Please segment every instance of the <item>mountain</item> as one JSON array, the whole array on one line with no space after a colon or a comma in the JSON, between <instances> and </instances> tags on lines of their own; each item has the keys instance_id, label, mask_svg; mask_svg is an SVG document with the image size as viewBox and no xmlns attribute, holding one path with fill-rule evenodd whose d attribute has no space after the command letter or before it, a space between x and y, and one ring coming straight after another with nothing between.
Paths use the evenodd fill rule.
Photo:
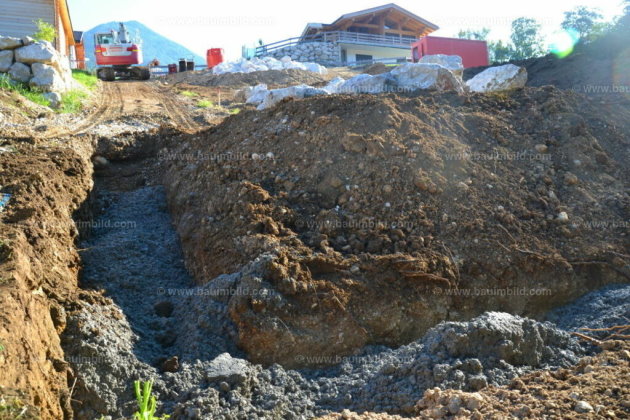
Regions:
<instances>
[{"instance_id":1,"label":"mountain","mask_svg":"<svg viewBox=\"0 0 630 420\"><path fill-rule=\"evenodd\" d=\"M172 63L177 63L180 58L194 59L195 63L201 65L206 62L205 58L201 57L185 47L163 36L137 21L129 21L124 23L133 39L138 32L142 40L142 44L144 63L146 65L155 58L159 60L161 65L166 65ZM98 33L109 32L111 29L118 30L119 22L109 22L97 26L83 33L83 38L86 58L90 58L86 65L91 68L96 66L94 54L94 34Z\"/></svg>"}]
</instances>

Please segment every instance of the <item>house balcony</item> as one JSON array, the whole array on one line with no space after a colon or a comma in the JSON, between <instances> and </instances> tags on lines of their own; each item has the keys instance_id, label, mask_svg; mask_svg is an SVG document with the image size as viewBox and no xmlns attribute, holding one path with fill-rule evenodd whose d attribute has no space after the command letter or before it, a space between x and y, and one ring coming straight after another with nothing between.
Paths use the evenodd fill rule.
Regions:
<instances>
[{"instance_id":1,"label":"house balcony","mask_svg":"<svg viewBox=\"0 0 630 420\"><path fill-rule=\"evenodd\" d=\"M281 49L307 43L320 42L327 42L341 44L351 44L390 48L398 48L406 50L410 50L411 46L417 39L416 37L394 34L390 34L380 35L365 33L342 31L333 31L331 32L322 32L312 35L291 38L257 47L255 51L255 56L259 57L267 55Z\"/></svg>"}]
</instances>

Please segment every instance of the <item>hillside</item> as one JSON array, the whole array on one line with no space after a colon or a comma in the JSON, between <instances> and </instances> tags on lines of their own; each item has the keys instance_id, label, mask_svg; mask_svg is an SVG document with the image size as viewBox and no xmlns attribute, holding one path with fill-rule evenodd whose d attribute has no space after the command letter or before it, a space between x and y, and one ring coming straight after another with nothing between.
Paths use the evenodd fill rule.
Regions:
<instances>
[{"instance_id":1,"label":"hillside","mask_svg":"<svg viewBox=\"0 0 630 420\"><path fill-rule=\"evenodd\" d=\"M181 58L189 58L193 57L196 63L201 64L205 63L205 59L183 46L173 41L154 31L145 25L137 21L124 22L133 38L138 31L143 41L143 52L145 65L155 58L159 60L162 65L176 62ZM88 64L89 68L95 66L94 49L94 34L118 28L118 22L109 22L97 26L84 33L84 40L86 55L89 59Z\"/></svg>"}]
</instances>

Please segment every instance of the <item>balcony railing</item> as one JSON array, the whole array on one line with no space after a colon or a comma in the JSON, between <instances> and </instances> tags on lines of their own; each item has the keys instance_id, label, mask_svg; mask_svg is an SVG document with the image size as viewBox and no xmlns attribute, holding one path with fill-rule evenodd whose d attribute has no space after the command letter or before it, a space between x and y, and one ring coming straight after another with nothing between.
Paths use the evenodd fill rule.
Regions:
<instances>
[{"instance_id":1,"label":"balcony railing","mask_svg":"<svg viewBox=\"0 0 630 420\"><path fill-rule=\"evenodd\" d=\"M255 56L260 57L280 49L294 46L299 44L315 42L331 42L355 44L409 49L412 43L416 41L416 38L397 35L380 35L342 31L334 31L332 32L323 32L313 35L291 38L257 47L255 51Z\"/></svg>"}]
</instances>

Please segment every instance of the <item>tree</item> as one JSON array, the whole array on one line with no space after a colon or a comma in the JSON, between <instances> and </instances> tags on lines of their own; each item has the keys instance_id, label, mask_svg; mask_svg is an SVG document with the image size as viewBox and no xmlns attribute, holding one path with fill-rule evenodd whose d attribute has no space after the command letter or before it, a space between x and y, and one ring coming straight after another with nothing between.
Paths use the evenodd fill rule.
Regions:
<instances>
[{"instance_id":1,"label":"tree","mask_svg":"<svg viewBox=\"0 0 630 420\"><path fill-rule=\"evenodd\" d=\"M490 28L485 28L485 27L478 30L468 29L464 29L459 31L457 35L458 38L476 40L486 40L490 32Z\"/></svg>"},{"instance_id":2,"label":"tree","mask_svg":"<svg viewBox=\"0 0 630 420\"><path fill-rule=\"evenodd\" d=\"M35 40L40 41L46 41L53 42L57 36L57 32L53 25L46 22L41 19L34 21L34 22L37 27L37 30L32 36Z\"/></svg>"},{"instance_id":3,"label":"tree","mask_svg":"<svg viewBox=\"0 0 630 420\"><path fill-rule=\"evenodd\" d=\"M578 6L572 10L564 13L565 17L561 25L564 30L575 30L579 35L581 39L590 39L596 30L597 31L601 32L601 21L603 17L596 9L592 9L584 6Z\"/></svg>"},{"instance_id":4,"label":"tree","mask_svg":"<svg viewBox=\"0 0 630 420\"><path fill-rule=\"evenodd\" d=\"M544 51L542 40L540 34L540 26L535 19L522 17L512 21L512 31L511 38L513 45L514 53L512 58L517 60L530 58L542 54Z\"/></svg>"},{"instance_id":5,"label":"tree","mask_svg":"<svg viewBox=\"0 0 630 420\"><path fill-rule=\"evenodd\" d=\"M498 41L488 41L489 58L491 63L500 63L508 61L512 59L515 53L513 47L509 43L505 43L500 40Z\"/></svg>"}]
</instances>

